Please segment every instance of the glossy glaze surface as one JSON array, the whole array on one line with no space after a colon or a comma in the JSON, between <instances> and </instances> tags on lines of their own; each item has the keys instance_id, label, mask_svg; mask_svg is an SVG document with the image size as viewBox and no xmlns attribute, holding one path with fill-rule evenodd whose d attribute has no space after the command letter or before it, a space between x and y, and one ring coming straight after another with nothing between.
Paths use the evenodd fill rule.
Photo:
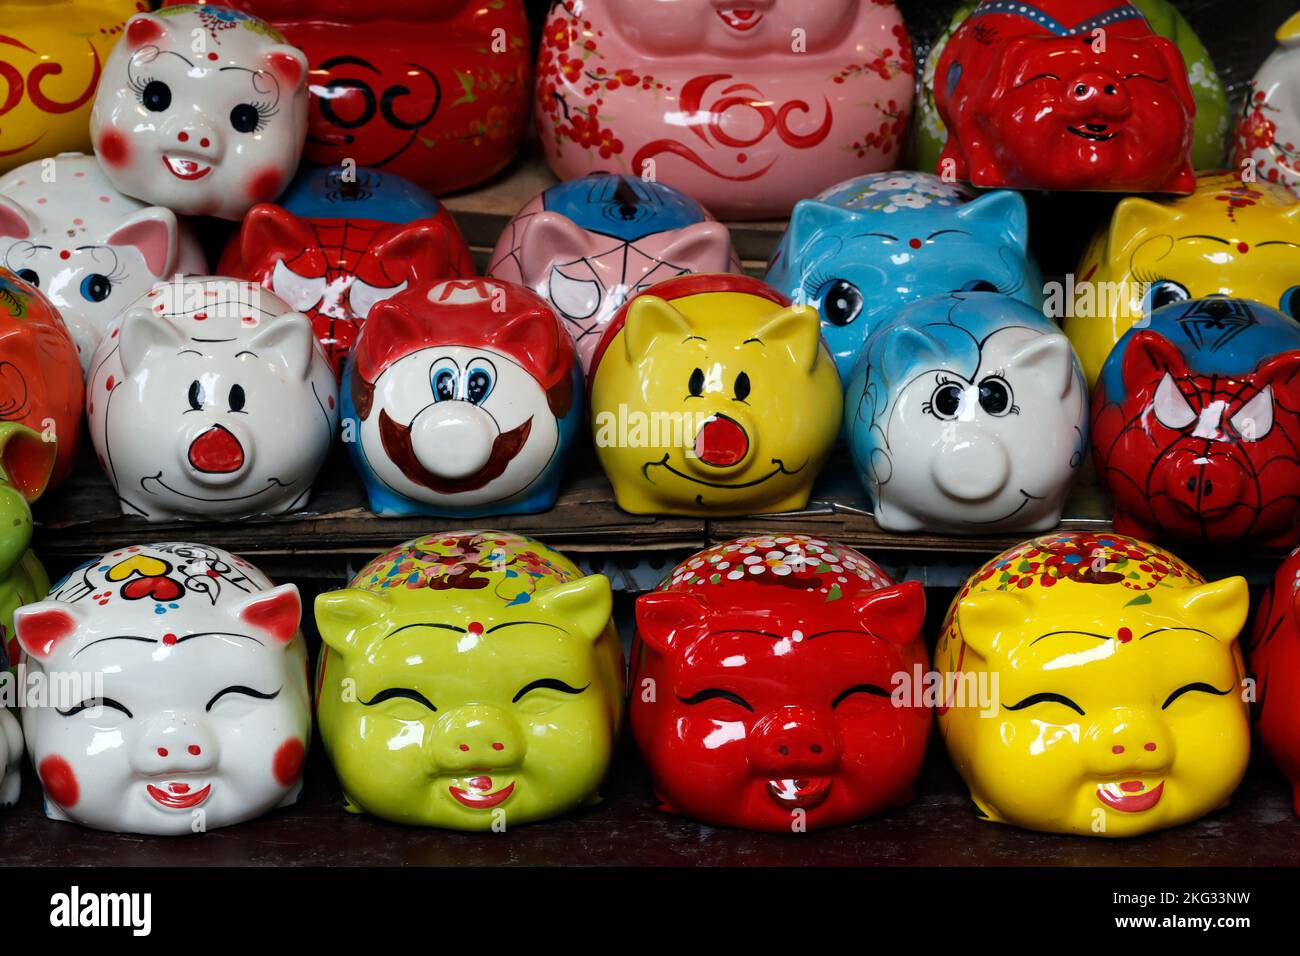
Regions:
<instances>
[{"instance_id":1,"label":"glossy glaze surface","mask_svg":"<svg viewBox=\"0 0 1300 956\"><path fill-rule=\"evenodd\" d=\"M549 163L563 180L602 170L644 175L682 189L723 219L785 217L796 201L853 175L893 167L905 137L912 103L914 66L910 38L892 2L847 0L764 0L732 6L717 0L565 0L553 5L543 30L537 73L535 120Z\"/></svg>"},{"instance_id":2,"label":"glossy glaze surface","mask_svg":"<svg viewBox=\"0 0 1300 956\"><path fill-rule=\"evenodd\" d=\"M1297 91L1297 76L1300 72L1300 12L1290 17L1277 31L1278 48L1266 59L1248 89L1237 119L1232 165L1237 170L1248 164L1259 181L1280 184L1300 196L1300 95Z\"/></svg>"},{"instance_id":3,"label":"glossy glaze surface","mask_svg":"<svg viewBox=\"0 0 1300 956\"><path fill-rule=\"evenodd\" d=\"M381 515L427 514L464 516L545 511L552 505L583 414L581 371L571 339L547 303L526 288L492 279L463 279L408 291L376 304L362 330L344 376L343 418L354 439L346 447L366 486L372 511Z\"/></svg>"},{"instance_id":4,"label":"glossy glaze surface","mask_svg":"<svg viewBox=\"0 0 1300 956\"><path fill-rule=\"evenodd\" d=\"M24 733L45 792L47 816L99 829L166 835L190 834L238 823L296 801L311 723L305 644L298 628L302 610L295 585L275 586L254 567L234 555L202 544L170 543L125 547L80 567L55 586L48 599L25 606L14 618L27 669L88 692L83 699L23 708Z\"/></svg>"},{"instance_id":5,"label":"glossy glaze surface","mask_svg":"<svg viewBox=\"0 0 1300 956\"><path fill-rule=\"evenodd\" d=\"M308 318L256 284L225 277L188 277L178 282L157 285L131 305L111 327L92 359L85 406L97 457L118 494L124 514L160 521L180 517L227 519L302 509L338 427L337 385Z\"/></svg>"},{"instance_id":6,"label":"glossy glaze surface","mask_svg":"<svg viewBox=\"0 0 1300 956\"><path fill-rule=\"evenodd\" d=\"M1300 543L1300 510L1295 493L1300 480L1300 455L1296 448L1300 427L1300 397L1294 374L1300 366L1300 324L1265 305L1238 299L1212 298L1165 306L1126 334L1108 357L1092 400L1092 445L1099 482L1113 500L1115 529L1150 539L1288 548Z\"/></svg>"},{"instance_id":7,"label":"glossy glaze surface","mask_svg":"<svg viewBox=\"0 0 1300 956\"><path fill-rule=\"evenodd\" d=\"M845 390L845 429L858 472L873 502L876 521L889 532L927 530L967 534L1049 529L1058 523L1065 498L1085 454L1088 417L1087 391L1068 339L1036 309L997 293L973 292L927 298L907 306L875 329L867 343L863 358Z\"/></svg>"},{"instance_id":8,"label":"glossy glaze surface","mask_svg":"<svg viewBox=\"0 0 1300 956\"><path fill-rule=\"evenodd\" d=\"M795 305L770 287L746 276L703 274L670 279L625 304L608 327L597 352L591 381L592 427L597 453L620 507L633 513L723 516L797 510L806 504L814 481L833 444L840 422L841 394L833 360L821 339L817 309Z\"/></svg>"},{"instance_id":9,"label":"glossy glaze surface","mask_svg":"<svg viewBox=\"0 0 1300 956\"><path fill-rule=\"evenodd\" d=\"M348 809L410 824L499 832L594 802L609 763L623 708L622 649L611 617L612 597L604 575L583 576L568 559L536 541L503 531L436 533L402 544L363 567L347 588L318 596L315 617L325 645L318 665L318 714L322 737L340 780Z\"/></svg>"},{"instance_id":10,"label":"glossy glaze surface","mask_svg":"<svg viewBox=\"0 0 1300 956\"><path fill-rule=\"evenodd\" d=\"M900 673L909 679L929 667L920 628L925 614L924 593L918 583L895 584L879 567L859 552L806 535L746 537L699 552L673 569L657 590L639 598L631 680L630 720L661 808L712 824L790 833L853 822L907 802L924 756L931 711L909 695L894 696Z\"/></svg>"},{"instance_id":11,"label":"glossy glaze surface","mask_svg":"<svg viewBox=\"0 0 1300 956\"><path fill-rule=\"evenodd\" d=\"M1247 646L1250 675L1257 681L1254 712L1258 738L1290 784L1296 813L1300 814L1300 661L1300 552L1293 552L1278 568L1257 609Z\"/></svg>"},{"instance_id":12,"label":"glossy glaze surface","mask_svg":"<svg viewBox=\"0 0 1300 956\"><path fill-rule=\"evenodd\" d=\"M1247 618L1249 597L1245 580L1237 576L1209 583L1171 553L1122 535L1061 532L1021 544L990 561L970 579L951 605L936 653L936 668L945 675L945 700L939 716L940 732L982 818L1036 830L1108 837L1132 836L1188 822L1225 805L1246 771L1251 732L1242 688L1243 666L1236 640Z\"/></svg>"}]
</instances>

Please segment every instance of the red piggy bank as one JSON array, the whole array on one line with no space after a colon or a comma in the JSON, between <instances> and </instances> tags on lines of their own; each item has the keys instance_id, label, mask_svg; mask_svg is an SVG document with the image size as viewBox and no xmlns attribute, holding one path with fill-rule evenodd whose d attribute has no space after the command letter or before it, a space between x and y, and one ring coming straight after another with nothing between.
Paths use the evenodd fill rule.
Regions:
<instances>
[{"instance_id":1,"label":"red piggy bank","mask_svg":"<svg viewBox=\"0 0 1300 956\"><path fill-rule=\"evenodd\" d=\"M895 687L912 686L928 665L920 632L925 610L924 592L918 583L895 584L877 565L855 551L803 535L747 537L700 552L676 567L657 590L640 598L636 606L637 634L633 654L630 719L661 807L711 824L784 832L849 823L907 802L925 752L931 711Z\"/></svg>"},{"instance_id":2,"label":"red piggy bank","mask_svg":"<svg viewBox=\"0 0 1300 956\"><path fill-rule=\"evenodd\" d=\"M1152 312L1145 327L1134 327L1119 341L1104 364L1094 395L1092 417L1093 454L1101 484L1113 499L1115 530L1145 540L1177 539L1208 543L1234 543L1244 540L1267 547L1290 548L1300 542L1300 324L1260 303L1216 297L1169 305Z\"/></svg>"},{"instance_id":3,"label":"red piggy bank","mask_svg":"<svg viewBox=\"0 0 1300 956\"><path fill-rule=\"evenodd\" d=\"M938 170L982 187L1045 189L1193 192L1195 181L1191 160L1195 107L1181 54L1174 43L1155 34L1139 9L1123 0L983 0L953 36L940 59L935 78L935 103L949 132Z\"/></svg>"},{"instance_id":4,"label":"red piggy bank","mask_svg":"<svg viewBox=\"0 0 1300 956\"><path fill-rule=\"evenodd\" d=\"M1295 812L1300 816L1300 550L1291 554L1279 568L1272 583L1263 595L1247 645L1249 672L1256 681L1255 717L1258 735L1270 755L1291 783Z\"/></svg>"}]
</instances>

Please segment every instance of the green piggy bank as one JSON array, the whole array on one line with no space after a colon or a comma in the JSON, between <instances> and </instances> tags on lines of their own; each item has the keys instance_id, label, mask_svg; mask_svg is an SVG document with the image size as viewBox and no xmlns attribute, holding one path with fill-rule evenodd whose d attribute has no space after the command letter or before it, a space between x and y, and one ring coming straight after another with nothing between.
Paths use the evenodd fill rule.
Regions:
<instances>
[{"instance_id":1,"label":"green piggy bank","mask_svg":"<svg viewBox=\"0 0 1300 956\"><path fill-rule=\"evenodd\" d=\"M479 531L433 534L405 543L370 562L345 589L319 595L314 608L324 645L317 672L319 729L342 786L348 809L404 823L467 830L496 830L554 816L595 800L609 764L622 716L624 674L621 646L611 618L612 594L604 575L585 576L564 556L529 538L502 532Z\"/></svg>"},{"instance_id":2,"label":"green piggy bank","mask_svg":"<svg viewBox=\"0 0 1300 956\"><path fill-rule=\"evenodd\" d=\"M0 422L0 629L6 666L17 665L20 653L13 630L13 612L24 604L42 600L49 591L50 583L43 567L30 548L33 526L30 504L38 499L48 485L56 455L56 443L46 441L32 429L14 422Z\"/></svg>"}]
</instances>

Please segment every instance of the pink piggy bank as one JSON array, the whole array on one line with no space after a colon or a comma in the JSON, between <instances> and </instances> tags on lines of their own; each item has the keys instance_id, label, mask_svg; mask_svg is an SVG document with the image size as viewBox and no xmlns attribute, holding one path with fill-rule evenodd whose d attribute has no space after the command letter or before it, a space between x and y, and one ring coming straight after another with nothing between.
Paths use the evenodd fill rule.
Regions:
<instances>
[{"instance_id":1,"label":"pink piggy bank","mask_svg":"<svg viewBox=\"0 0 1300 956\"><path fill-rule=\"evenodd\" d=\"M554 172L564 180L601 170L631 173L681 188L723 219L787 216L795 202L852 176L893 168L905 136L913 95L914 62L909 37L898 10L887 0L564 0L554 3L544 28L538 62L536 121L545 152Z\"/></svg>"}]
</instances>

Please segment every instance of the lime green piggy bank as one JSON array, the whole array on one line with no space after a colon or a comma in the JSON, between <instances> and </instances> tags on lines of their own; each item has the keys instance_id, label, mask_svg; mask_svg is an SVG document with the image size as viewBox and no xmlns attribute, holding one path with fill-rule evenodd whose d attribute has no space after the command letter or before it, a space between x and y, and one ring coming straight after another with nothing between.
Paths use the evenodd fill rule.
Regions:
<instances>
[{"instance_id":1,"label":"lime green piggy bank","mask_svg":"<svg viewBox=\"0 0 1300 956\"><path fill-rule=\"evenodd\" d=\"M568 559L536 541L510 533L483 531L433 534L403 544L370 562L345 589L319 595L314 607L324 645L318 667L318 718L321 735L342 785L348 809L404 823L467 830L495 830L557 815L597 800L621 722L624 674L621 647L611 616L612 592L604 575L584 576Z\"/></svg>"}]
</instances>

